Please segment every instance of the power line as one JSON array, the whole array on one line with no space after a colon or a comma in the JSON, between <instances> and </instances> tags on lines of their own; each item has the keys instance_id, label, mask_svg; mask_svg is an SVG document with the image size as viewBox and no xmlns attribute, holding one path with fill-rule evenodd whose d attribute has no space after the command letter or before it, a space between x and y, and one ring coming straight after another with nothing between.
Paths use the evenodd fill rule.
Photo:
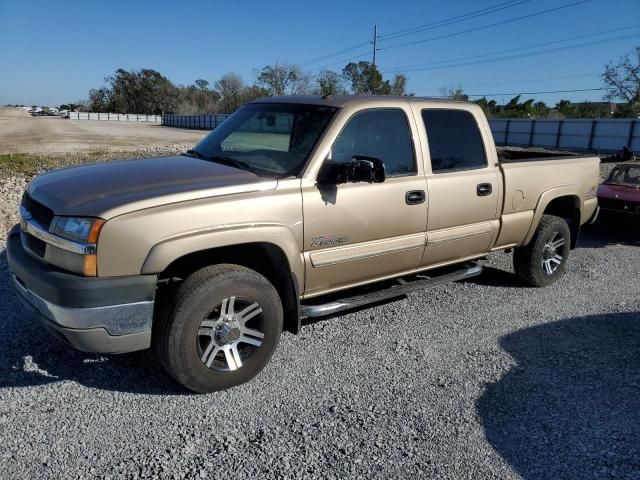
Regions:
<instances>
[{"instance_id":1,"label":"power line","mask_svg":"<svg viewBox=\"0 0 640 480\"><path fill-rule=\"evenodd\" d=\"M349 62L371 56L371 51L368 49L367 51L356 56L353 56L339 60L335 62L318 67L311 68L311 71L319 70L323 70L336 65L341 65Z\"/></svg>"},{"instance_id":2,"label":"power line","mask_svg":"<svg viewBox=\"0 0 640 480\"><path fill-rule=\"evenodd\" d=\"M510 0L510 1L463 14L438 21L386 34L379 37L381 40L385 39L398 38L449 25L486 15L517 6L532 1L530 0Z\"/></svg>"},{"instance_id":3,"label":"power line","mask_svg":"<svg viewBox=\"0 0 640 480\"><path fill-rule=\"evenodd\" d=\"M536 12L523 16L514 18L507 20L477 27L476 27L461 31L420 40L392 45L378 49L381 50L385 50L397 48L414 45L451 37L461 35L486 29L538 16L583 4L590 2L592 0L582 0L567 4L557 7Z\"/></svg>"},{"instance_id":4,"label":"power line","mask_svg":"<svg viewBox=\"0 0 640 480\"><path fill-rule=\"evenodd\" d=\"M600 88L577 89L559 90L544 91L522 92L499 93L481 94L464 94L470 97L482 97L503 96L501 95L507 96L514 95L512 96L523 95L552 94L561 93L572 93L581 92L598 91L611 90L611 88L602 87Z\"/></svg>"},{"instance_id":5,"label":"power line","mask_svg":"<svg viewBox=\"0 0 640 480\"><path fill-rule=\"evenodd\" d=\"M533 52L488 59L468 62L464 62L451 64L427 66L419 68L405 69L404 72L423 71L472 65L484 63L488 63L514 59L518 59L533 56L586 47L588 46L609 43L626 39L639 37L640 33L636 34L616 37L567 46Z\"/></svg>"},{"instance_id":6,"label":"power line","mask_svg":"<svg viewBox=\"0 0 640 480\"><path fill-rule=\"evenodd\" d=\"M370 41L366 41L351 46L333 53L322 56L305 62L299 63L299 65L303 66L323 61L331 58L337 56L344 54L370 44Z\"/></svg>"},{"instance_id":7,"label":"power line","mask_svg":"<svg viewBox=\"0 0 640 480\"><path fill-rule=\"evenodd\" d=\"M374 57L377 50L377 40L384 38L396 38L410 35L409 31L415 30L416 33L433 28L449 25L458 21L466 20L498 11L532 1L530 0L511 0L506 2L479 10L477 10L426 25L421 25L407 29L394 32L384 35L378 35L375 28L374 35L373 45ZM298 64L304 66L330 59L357 49L371 43L370 40L352 45L337 51Z\"/></svg>"},{"instance_id":8,"label":"power line","mask_svg":"<svg viewBox=\"0 0 640 480\"><path fill-rule=\"evenodd\" d=\"M374 32L374 56L377 51L380 50L377 46L377 40L385 38L396 38L412 34L408 31L413 29L417 33L433 28L444 26L491 13L507 8L530 2L532 0L512 0L490 7L446 19L426 25L416 27L379 36L377 34L377 28ZM298 64L303 66L323 61L357 49L372 43L371 41L364 41L326 55L321 56Z\"/></svg>"},{"instance_id":9,"label":"power line","mask_svg":"<svg viewBox=\"0 0 640 480\"><path fill-rule=\"evenodd\" d=\"M489 85L468 85L464 88L481 88L489 86L502 85L514 85L526 83L546 82L555 80L559 80L579 78L592 77L596 77L601 75L601 73L591 73L587 74L568 75L552 77L532 79L493 83ZM440 90L441 87L425 87L421 88L415 88L409 89L413 91L436 90Z\"/></svg>"},{"instance_id":10,"label":"power line","mask_svg":"<svg viewBox=\"0 0 640 480\"><path fill-rule=\"evenodd\" d=\"M593 33L557 40L546 42L505 50L490 53L474 55L470 56L432 62L432 63L407 65L384 70L383 73L402 71L419 67L429 67L442 64L456 63L457 62L466 60L492 56L540 47L577 40L591 37L603 35L615 32L620 32L637 28L640 28L640 24L632 26L614 29Z\"/></svg>"}]
</instances>

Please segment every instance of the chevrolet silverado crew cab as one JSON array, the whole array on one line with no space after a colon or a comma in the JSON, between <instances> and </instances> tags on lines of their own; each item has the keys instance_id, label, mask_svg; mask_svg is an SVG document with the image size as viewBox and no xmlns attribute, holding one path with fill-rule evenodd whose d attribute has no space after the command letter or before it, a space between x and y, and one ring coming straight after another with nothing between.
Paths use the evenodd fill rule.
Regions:
<instances>
[{"instance_id":1,"label":"chevrolet silverado crew cab","mask_svg":"<svg viewBox=\"0 0 640 480\"><path fill-rule=\"evenodd\" d=\"M301 96L262 99L243 106L189 151L180 156L111 162L56 170L33 178L20 206L21 222L8 234L8 263L19 297L36 312L52 334L84 352L124 353L153 347L166 370L184 386L198 392L211 392L244 383L257 374L271 358L283 330L298 332L302 318L328 315L445 282L469 278L482 272L475 260L495 251L513 249L514 272L532 286L545 287L561 277L582 226L597 212L598 158L569 156L530 158L521 153L500 160L487 121L478 105L407 97Z\"/></svg>"}]
</instances>

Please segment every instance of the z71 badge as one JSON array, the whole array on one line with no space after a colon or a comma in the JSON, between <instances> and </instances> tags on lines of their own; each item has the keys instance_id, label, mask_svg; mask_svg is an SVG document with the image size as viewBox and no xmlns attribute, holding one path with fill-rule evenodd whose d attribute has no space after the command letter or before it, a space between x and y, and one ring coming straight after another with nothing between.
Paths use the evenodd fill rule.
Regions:
<instances>
[{"instance_id":1,"label":"z71 badge","mask_svg":"<svg viewBox=\"0 0 640 480\"><path fill-rule=\"evenodd\" d=\"M335 237L329 234L325 234L312 237L311 247L318 247L325 246L338 245L343 244L347 242L349 237L345 236L346 237Z\"/></svg>"}]
</instances>

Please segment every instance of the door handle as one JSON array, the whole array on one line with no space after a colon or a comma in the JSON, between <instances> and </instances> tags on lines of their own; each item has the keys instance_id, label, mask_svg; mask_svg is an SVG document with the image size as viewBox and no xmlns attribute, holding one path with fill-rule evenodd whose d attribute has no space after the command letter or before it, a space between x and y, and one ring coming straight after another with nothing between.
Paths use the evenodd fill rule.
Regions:
<instances>
[{"instance_id":1,"label":"door handle","mask_svg":"<svg viewBox=\"0 0 640 480\"><path fill-rule=\"evenodd\" d=\"M425 192L422 190L416 190L412 191L408 191L405 197L407 205L415 205L424 203L426 198Z\"/></svg>"},{"instance_id":2,"label":"door handle","mask_svg":"<svg viewBox=\"0 0 640 480\"><path fill-rule=\"evenodd\" d=\"M492 192L492 184L488 183L482 183L477 185L477 195L480 196L487 196L491 194Z\"/></svg>"}]
</instances>

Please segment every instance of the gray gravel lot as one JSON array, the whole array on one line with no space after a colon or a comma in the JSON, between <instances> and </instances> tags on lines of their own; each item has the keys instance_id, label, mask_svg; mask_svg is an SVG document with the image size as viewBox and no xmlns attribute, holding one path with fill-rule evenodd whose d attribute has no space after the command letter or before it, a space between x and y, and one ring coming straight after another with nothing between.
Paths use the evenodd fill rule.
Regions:
<instances>
[{"instance_id":1,"label":"gray gravel lot","mask_svg":"<svg viewBox=\"0 0 640 480\"><path fill-rule=\"evenodd\" d=\"M149 351L121 356L97 356L73 351L53 339L19 306L8 278L4 248L0 242L0 478L318 478L411 478L640 479L640 239L590 229L572 254L565 277L547 289L526 288L510 274L511 254L495 254L485 262L485 274L472 281L447 285L341 316L305 324L300 335L285 334L271 364L250 383L225 392L204 396L186 393L166 376Z\"/></svg>"}]
</instances>

